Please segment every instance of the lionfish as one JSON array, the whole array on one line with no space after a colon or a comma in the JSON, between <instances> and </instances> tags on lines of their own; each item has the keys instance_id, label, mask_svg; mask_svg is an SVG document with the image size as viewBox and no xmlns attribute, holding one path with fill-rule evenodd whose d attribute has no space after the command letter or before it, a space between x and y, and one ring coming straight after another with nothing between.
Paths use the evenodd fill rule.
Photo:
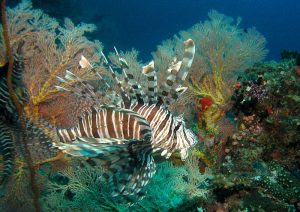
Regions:
<instances>
[{"instance_id":1,"label":"lionfish","mask_svg":"<svg viewBox=\"0 0 300 212\"><path fill-rule=\"evenodd\" d=\"M188 150L197 143L197 139L191 130L186 128L185 123L182 117L173 115L168 108L171 103L177 100L180 95L185 92L187 88L182 86L186 78L194 57L195 51L195 45L193 40L189 39L184 42L184 52L182 61L174 61L168 68L168 75L166 81L162 86L158 86L156 73L153 61L143 67L142 73L146 75L148 83L147 91L144 91L139 83L135 81L133 74L130 74L128 65L125 59L119 57L120 64L124 77L124 83L119 79L114 70L103 53L102 54L103 63L107 68L116 82L121 93L119 97L121 101L113 105L107 105L102 103L98 97L97 92L88 82L80 78L71 72L67 70L64 77L57 77L60 84L55 86L58 90L71 92L87 99L92 100L95 104L86 111L82 116L78 118L78 123L74 126L70 128L55 128L55 134L52 140L54 148L58 148L66 154L75 157L86 157L98 159L103 161L103 166L107 168L105 175L113 189L114 195L140 195L142 189L148 182L155 172L155 163L153 157L154 153L158 153L168 159L174 151L179 151L183 161L188 155ZM83 55L79 63L82 68L89 67L94 70L92 66ZM94 71L107 87L111 87L103 78L99 73Z\"/></svg>"},{"instance_id":2,"label":"lionfish","mask_svg":"<svg viewBox=\"0 0 300 212\"><path fill-rule=\"evenodd\" d=\"M0 83L0 156L2 156L1 160L0 183L1 184L9 180L14 168L14 164L16 157L23 157L24 149L28 148L31 153L35 152L37 156L31 157L35 162L45 158L50 158L56 156L57 150L49 147L53 146L47 141L48 137L39 127L34 125L29 118L18 116L17 110L11 99L7 85L7 80L6 76L7 69L7 65L0 69L1 70ZM17 52L14 56L14 61L12 73L12 85L18 101L22 104L26 103L28 100L28 94L22 81L22 73L24 69L24 60ZM21 117L24 121L25 125L25 130L21 125ZM27 147L20 140L26 140ZM26 131L26 136L22 133ZM43 142L44 139L47 142Z\"/></svg>"},{"instance_id":3,"label":"lionfish","mask_svg":"<svg viewBox=\"0 0 300 212\"><path fill-rule=\"evenodd\" d=\"M7 81L6 74L7 64L0 69L1 73L0 80L0 112L1 110L0 117L0 154L2 157L2 169L0 173L0 182L6 181L12 172L13 170L15 152L14 143L14 132L17 127L17 124L19 117L17 116L16 109L10 98L9 92L7 86ZM14 89L18 88L21 83L21 77L22 79L21 70L23 69L23 65L22 61L18 55L15 55L14 58L15 62L13 68L12 77L13 79L12 84ZM22 102L22 97L18 99Z\"/></svg>"}]
</instances>

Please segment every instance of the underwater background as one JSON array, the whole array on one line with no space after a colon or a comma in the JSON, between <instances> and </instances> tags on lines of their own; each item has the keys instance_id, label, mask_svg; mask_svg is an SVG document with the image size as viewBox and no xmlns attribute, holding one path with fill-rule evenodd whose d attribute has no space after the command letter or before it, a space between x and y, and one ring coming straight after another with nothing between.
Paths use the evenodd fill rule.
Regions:
<instances>
[{"instance_id":1,"label":"underwater background","mask_svg":"<svg viewBox=\"0 0 300 212\"><path fill-rule=\"evenodd\" d=\"M300 2L296 0L243 0L207 1L195 0L175 1L161 0L144 1L134 0L66 0L60 1L22 0L1 0L0 77L0 211L300 211L300 37ZM107 129L103 137L100 133L102 127Z\"/></svg>"},{"instance_id":2,"label":"underwater background","mask_svg":"<svg viewBox=\"0 0 300 212\"><path fill-rule=\"evenodd\" d=\"M58 1L60 0L44 1L34 0L33 5L44 10L48 14L60 20L68 17L76 23L84 22L95 24L98 29L89 36L94 39L100 39L105 45L107 49L111 50L114 45L123 50L137 49L140 53L141 59L145 61L151 59L150 54L161 41L171 37L179 31L187 29L199 21L206 19L208 11L214 9L228 16L236 18L238 16L242 18L241 28L247 28L253 26L266 37L267 43L267 47L270 51L266 59L280 59L280 52L284 49L295 50L299 51L300 47L297 37L299 33L299 16L300 5L298 0L277 0L271 2L267 0L228 0L222 1L214 0L210 1L192 0L183 1L177 0L173 1L163 0L164 1L156 0L147 1L131 0L129 1L117 0L112 1L108 0L90 0L86 1L70 0ZM18 1L13 0L6 2L14 6Z\"/></svg>"}]
</instances>

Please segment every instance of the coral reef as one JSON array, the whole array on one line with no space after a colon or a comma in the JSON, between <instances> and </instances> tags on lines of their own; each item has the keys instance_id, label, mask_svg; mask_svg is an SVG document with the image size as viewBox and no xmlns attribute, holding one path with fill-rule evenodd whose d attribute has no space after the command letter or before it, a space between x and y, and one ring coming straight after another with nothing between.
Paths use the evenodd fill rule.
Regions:
<instances>
[{"instance_id":1,"label":"coral reef","mask_svg":"<svg viewBox=\"0 0 300 212\"><path fill-rule=\"evenodd\" d=\"M159 165L157 172L158 172L154 177L153 181L149 185L147 191L148 191L147 196L138 204L146 210L154 210L158 208L163 211L167 211L173 209L179 208L187 202L192 202L199 206L208 199L209 195L209 186L208 181L210 176L208 170L206 174L200 174L198 167L198 161L197 157L190 157L186 163L182 166L175 166L168 162L163 163ZM164 189L162 189L162 185L164 185Z\"/></svg>"},{"instance_id":2,"label":"coral reef","mask_svg":"<svg viewBox=\"0 0 300 212\"><path fill-rule=\"evenodd\" d=\"M80 77L83 72L80 71L77 65L81 55L83 54L89 57L92 63L99 60L99 55L103 45L98 41L91 42L83 35L96 29L95 25L82 23L76 26L72 22L71 20L66 18L63 26L60 26L56 20L51 18L40 10L32 8L31 2L25 0L12 9L8 8L7 15L10 37L10 41L14 54L21 54L24 61L23 81L28 92L30 98L25 106L25 111L28 116L41 116L51 120L52 122L64 125L72 124L72 117L77 117L86 106L75 96L71 96L62 92L58 92L52 87L56 82L56 76L63 75L66 69L73 69ZM68 117L64 117L65 113L61 112L67 110L71 108L74 114ZM50 114L45 111L52 111Z\"/></svg>"},{"instance_id":3,"label":"coral reef","mask_svg":"<svg viewBox=\"0 0 300 212\"><path fill-rule=\"evenodd\" d=\"M284 60L280 63L269 62L259 63L264 57L267 52L264 48L265 42L264 38L253 29L244 32L227 17L212 11L210 15L211 20L197 25L190 30L181 32L172 39L164 42L154 54L162 70L166 64L165 61L171 61L175 56L176 45L177 41L187 36L199 41L199 47L192 67L190 93L196 97L187 102L194 105L192 111L187 107L188 113L194 113L193 121L197 117L198 123L194 128L203 144L198 145L192 153L200 159L199 165L200 171L208 167L213 171L211 185L215 197L216 205L208 201L201 208L206 207L208 211L220 209L225 210L269 210L268 205L286 210L295 210L299 208L298 180L299 176L299 141L299 82L299 73L297 65L297 54L286 52L282 56ZM243 49L231 47L227 52L227 47L236 44L237 40L244 43L247 47L246 54L242 53ZM252 203L255 199L260 200L264 199L267 204L259 205ZM234 81L233 72L241 77ZM176 102L175 106L181 107L182 102ZM257 57L248 56L257 52ZM234 56L241 50L239 57ZM224 70L219 65L229 68ZM281 177L277 178L279 172ZM289 180L289 185L285 184ZM279 184L278 188L274 185Z\"/></svg>"},{"instance_id":4,"label":"coral reef","mask_svg":"<svg viewBox=\"0 0 300 212\"><path fill-rule=\"evenodd\" d=\"M282 151L288 146L290 153L280 153L287 156L298 157L294 154L289 154L299 148L298 144L299 138L299 110L299 88L297 68L293 60L280 63L267 63L256 66L248 70L249 76L252 80L254 87L247 85L249 92L238 91L237 94L233 98L240 95L239 92L243 93L243 98L235 102L234 110L240 111L242 113L253 117L253 120L248 120L249 123L254 122L258 124L252 123L253 129L249 133L253 135L257 132L260 136L258 141L264 144L271 150L268 150L271 156L273 151ZM261 94L257 94L256 89L265 91ZM248 110L243 109L247 104L250 105ZM244 102L242 105L241 102L244 98ZM250 91L255 89L255 92ZM258 132L262 130L265 132Z\"/></svg>"},{"instance_id":5,"label":"coral reef","mask_svg":"<svg viewBox=\"0 0 300 212\"><path fill-rule=\"evenodd\" d=\"M45 163L51 163L53 159L59 158L52 154L51 146L45 138L51 137L51 125L45 125L40 119L47 119L52 125L68 127L69 124L74 125L74 121L92 104L88 101L81 101L75 96L70 95L60 89L54 88L58 75L63 77L65 70L70 69L80 77L89 80L89 75L92 71L80 64L84 55L89 57L93 71L101 68L96 65L102 50L100 42L91 42L82 35L94 29L93 25L83 24L76 26L69 19L65 19L64 26L60 27L57 22L46 15L40 10L32 9L30 1L24 1L13 9L8 9L8 22L10 38L9 42L14 55L22 55L22 81L28 97L24 102L24 125L25 137L21 138L26 142L25 148L29 150L28 157L21 158L22 154L16 153L22 161L31 161L28 165L17 167L17 173L30 173L34 173L34 177L30 176L31 182L26 174L22 178L25 183L18 183L16 188L24 190L28 189L26 185L35 184L34 195L36 210L40 210L38 201L49 194L50 202L43 206L46 210L55 209L61 209L63 204L81 210L89 206L92 210L95 204L105 208L104 202L107 198L106 194L111 197L111 191L99 191L100 184L95 181L102 177L102 172L97 166L97 172L92 171L87 167L82 167L82 172L78 172L74 163L67 168L55 174L66 176L69 183L65 184L59 184L51 181L51 176L47 177L48 170L43 168ZM3 200L8 197L13 196L5 207L23 210L29 210L31 193L23 192L27 195L19 196L9 186L9 191ZM202 178L192 174L188 179L190 192L197 192L195 196L205 196L205 187L203 190L194 188L197 184L201 184ZM113 203L108 203L107 208L118 208L122 206ZM91 193L89 205L85 200L87 193ZM23 89L22 84L16 89ZM67 197L72 200L64 202ZM47 149L51 154L49 159ZM12 180L8 185L13 186ZM6 103L11 99L4 99ZM49 145L45 149L43 145ZM20 150L25 147L21 145ZM54 201L55 198L61 202ZM14 205L14 201L19 203ZM21 178L12 178L16 180ZM71 82L68 86L72 86ZM58 163L54 161L54 165ZM18 117L23 118L23 115Z\"/></svg>"},{"instance_id":6,"label":"coral reef","mask_svg":"<svg viewBox=\"0 0 300 212\"><path fill-rule=\"evenodd\" d=\"M163 42L162 45L158 46L158 50L153 54L159 70L163 70L167 63L172 61L173 57L176 57L175 52L179 52L179 41L189 37L196 41L198 45L195 61L193 64L191 77L195 83L194 86L196 95L203 97L211 97L215 104L223 104L226 100L226 88L227 83L225 84L224 80L229 72L237 71L241 71L262 60L268 51L264 49L265 44L265 40L263 36L253 28L248 29L246 33L239 26L241 19L239 18L236 23L233 23L233 19L217 12L218 11L211 11L208 15L210 20L195 25L186 31L182 31L172 39Z\"/></svg>"},{"instance_id":7,"label":"coral reef","mask_svg":"<svg viewBox=\"0 0 300 212\"><path fill-rule=\"evenodd\" d=\"M32 194L30 182L30 178L28 166L24 159L18 156L15 160L15 167L14 171L10 177L5 188L2 184L1 189L1 211L31 211L35 210L35 209L32 203Z\"/></svg>"},{"instance_id":8,"label":"coral reef","mask_svg":"<svg viewBox=\"0 0 300 212\"><path fill-rule=\"evenodd\" d=\"M109 189L104 179L102 170L98 168L93 168L83 161L73 161L72 165L58 172L49 175L48 178L49 179L45 185L43 197L42 196L43 208L45 211L60 210L65 211L63 210L96 211L124 211L127 205L118 205L112 201L111 197L109 194Z\"/></svg>"},{"instance_id":9,"label":"coral reef","mask_svg":"<svg viewBox=\"0 0 300 212\"><path fill-rule=\"evenodd\" d=\"M106 169L93 158L84 158L77 159L66 157L55 149L50 151L46 143L39 142L51 134L49 127L38 121L47 119L52 125L66 127L74 125L80 115L94 103L62 90L54 89L57 84L56 76L64 76L66 70L70 69L77 75L95 86L97 90L107 93L102 102L110 102L118 89L116 83L106 74L108 70L101 62L103 46L99 41L91 41L84 36L95 29L95 25L83 23L76 25L69 19L65 18L63 26L40 10L32 8L31 2L24 0L14 8L7 8L9 40L15 62L12 71L12 86L18 101L24 104L26 127L22 128L6 84L8 79L4 76L9 56L2 50L5 45L2 35L0 47L0 96L2 112L0 116L0 166L1 176L5 181L0 188L0 211L33 211L32 198L35 191L31 189L30 168L34 168L39 201L43 211L295 211L300 210L300 122L299 53L290 51L282 51L282 62L261 62L266 54L264 37L253 28L244 30L240 26L240 19L235 20L213 10L209 14L209 20L202 22L162 43L154 54L155 67L159 79L166 79L168 66L181 59L183 39L191 38L197 42L196 52L188 83L182 85L190 88L169 107L185 116L200 141L185 162L179 161L178 155L172 156L171 162L162 162L162 158L156 154L157 172L146 187L144 198L139 200L136 196L124 197L113 197L110 185L105 179ZM109 57L117 71L115 75L119 77L123 86L127 83L120 73L125 66L130 68L131 73L143 87L147 88L147 77L140 71L145 64L138 59L138 51L133 49L127 52L115 50L115 53L109 53ZM111 85L111 89L106 89L102 81L95 80L91 67L103 74L104 81ZM28 159L24 154L24 145L15 141L26 138L32 162L28 164ZM88 58L91 64L87 67L79 66L83 54ZM26 130L26 137L21 133Z\"/></svg>"},{"instance_id":10,"label":"coral reef","mask_svg":"<svg viewBox=\"0 0 300 212\"><path fill-rule=\"evenodd\" d=\"M200 127L206 135L212 139L217 133L217 121L224 115L225 107L229 100L234 88L233 74L244 70L252 66L253 64L262 60L268 52L265 48L265 38L254 28L250 28L245 31L239 26L241 21L239 17L235 23L233 19L217 12L213 10L208 14L209 20L197 24L185 31L181 31L171 39L164 41L153 54L158 70L164 70L167 64L177 57L175 53L180 51L179 43L188 37L192 38L198 45L196 51L195 58L191 69L189 89L190 94L197 101L192 101L195 110L199 111L197 116ZM209 107L203 108L202 104L204 100L209 100L212 102ZM180 104L176 104L175 107L180 107ZM183 111L187 114L189 112Z\"/></svg>"},{"instance_id":11,"label":"coral reef","mask_svg":"<svg viewBox=\"0 0 300 212\"><path fill-rule=\"evenodd\" d=\"M239 80L240 86L236 89L232 98L233 103L230 111L234 113L238 128L238 131L234 132L223 145L223 154L217 159L221 161L218 166L214 166L213 170L216 171L213 186L216 186L214 193L219 193L221 203L226 204L235 201L231 198L235 198L236 204L226 206L230 209L238 208L243 209L248 208L254 210L269 210L270 205L275 208L277 207L283 210L295 210L299 209L299 192L298 188L299 180L299 141L299 125L298 121L299 109L299 104L296 104L299 94L298 75L296 71L295 60L291 60L278 63L264 63L256 65L246 71L246 74ZM264 199L268 204L257 205L252 202ZM227 189L230 193L224 196ZM234 197L236 195L240 197Z\"/></svg>"},{"instance_id":12,"label":"coral reef","mask_svg":"<svg viewBox=\"0 0 300 212\"><path fill-rule=\"evenodd\" d=\"M3 113L0 118L5 120L6 128L2 127L6 131L1 134L1 154L4 155L3 160L4 168L2 178L7 182L7 194L3 199L10 198L3 206L8 210L20 210L27 211L31 210L32 198L34 203L34 209L39 211L39 191L38 182L41 178L37 179L35 163L37 159L49 157L49 149L44 149L40 135L29 120L33 118L36 114L27 109L36 110L35 106L39 106L46 98L51 91L47 90L54 78L49 72L47 63L54 65L56 60L61 64L60 56L67 57L72 53L72 48L77 52L76 47L72 41L76 41L83 42L81 31L74 27L73 33L69 33L72 29L72 24L69 20L68 30L60 29L60 36L57 36L55 31L58 25L55 20L50 18L41 11L32 9L30 1L24 1L14 8L5 10L5 1L2 1L1 7L2 11L1 39L1 46L5 46L7 50L7 60L6 55L1 53L2 56L1 61L4 63L8 60L7 77L1 78L1 97ZM23 176L16 177L12 169L13 159L22 161L26 165L22 168L16 167L19 171L25 169L24 172L15 172L18 173L28 173ZM57 37L60 41L60 52L56 52L56 41ZM16 186L16 191L20 188L20 192L14 192L13 186ZM39 86L39 82L43 83L43 86ZM24 183L17 183L16 181L23 182L24 179ZM23 113L24 108L27 113ZM8 176L11 172L13 176ZM40 152L45 150L44 154ZM32 138L31 135L37 136ZM89 30L89 26L85 29ZM29 146L28 141L31 142ZM30 193L30 186L32 190Z\"/></svg>"},{"instance_id":13,"label":"coral reef","mask_svg":"<svg viewBox=\"0 0 300 212\"><path fill-rule=\"evenodd\" d=\"M45 183L42 195L43 208L45 211L58 210L65 210L69 209L82 211L86 210L99 211L146 211L159 209L165 211L175 209L186 202L194 202L200 206L209 197L209 187L208 182L209 174L201 174L198 169L197 157L192 157L187 161L185 165L175 166L168 162L161 163L158 168L157 173L146 188L147 194L143 199L130 206L121 200L119 202L112 198L108 186L105 182L103 175L103 171L87 161L72 161L72 165L60 171L48 175L49 180Z\"/></svg>"},{"instance_id":14,"label":"coral reef","mask_svg":"<svg viewBox=\"0 0 300 212\"><path fill-rule=\"evenodd\" d=\"M300 66L300 55L297 51L283 50L280 55L281 55L281 59L284 60L291 60L291 59L295 60L296 64L296 65Z\"/></svg>"}]
</instances>

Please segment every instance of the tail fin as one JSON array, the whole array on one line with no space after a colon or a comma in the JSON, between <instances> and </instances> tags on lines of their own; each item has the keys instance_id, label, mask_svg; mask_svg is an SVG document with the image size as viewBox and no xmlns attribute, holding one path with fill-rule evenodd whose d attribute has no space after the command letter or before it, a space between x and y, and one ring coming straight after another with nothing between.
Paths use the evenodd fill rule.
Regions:
<instances>
[{"instance_id":1,"label":"tail fin","mask_svg":"<svg viewBox=\"0 0 300 212\"><path fill-rule=\"evenodd\" d=\"M106 171L104 175L113 191L114 196L122 195L123 196L132 195L141 196L143 187L146 185L155 172L155 165L154 160L151 154L152 150L150 142L139 141L137 140L113 139L102 139L88 138L86 139L82 138L72 143L60 143L57 147L70 155L79 157L82 156L92 157L100 163Z\"/></svg>"}]
</instances>

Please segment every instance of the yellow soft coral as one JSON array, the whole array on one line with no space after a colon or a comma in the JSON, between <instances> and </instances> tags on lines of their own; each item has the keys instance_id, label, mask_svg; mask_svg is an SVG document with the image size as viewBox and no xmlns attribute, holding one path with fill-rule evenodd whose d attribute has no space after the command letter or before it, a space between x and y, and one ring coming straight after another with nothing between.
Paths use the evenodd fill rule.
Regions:
<instances>
[{"instance_id":1,"label":"yellow soft coral","mask_svg":"<svg viewBox=\"0 0 300 212\"><path fill-rule=\"evenodd\" d=\"M253 28L249 28L246 33L239 25L241 21L240 17L235 21L231 18L217 12L213 10L208 13L209 20L197 24L186 31L182 31L172 39L164 41L162 45L158 46L158 50L154 53L155 63L160 71L164 71L165 67L181 52L181 42L187 38L191 38L198 44L190 73L190 83L188 84L190 92L199 100L208 97L212 99L213 103L217 108L210 108L210 110L200 111L202 114L200 121L204 121L206 130L210 132L217 132L218 129L214 129L219 118L221 118L223 113L222 109L228 102L232 93L234 80L233 73L244 70L250 67L255 63L261 61L265 56L267 52L265 48L265 38Z\"/></svg>"}]
</instances>

